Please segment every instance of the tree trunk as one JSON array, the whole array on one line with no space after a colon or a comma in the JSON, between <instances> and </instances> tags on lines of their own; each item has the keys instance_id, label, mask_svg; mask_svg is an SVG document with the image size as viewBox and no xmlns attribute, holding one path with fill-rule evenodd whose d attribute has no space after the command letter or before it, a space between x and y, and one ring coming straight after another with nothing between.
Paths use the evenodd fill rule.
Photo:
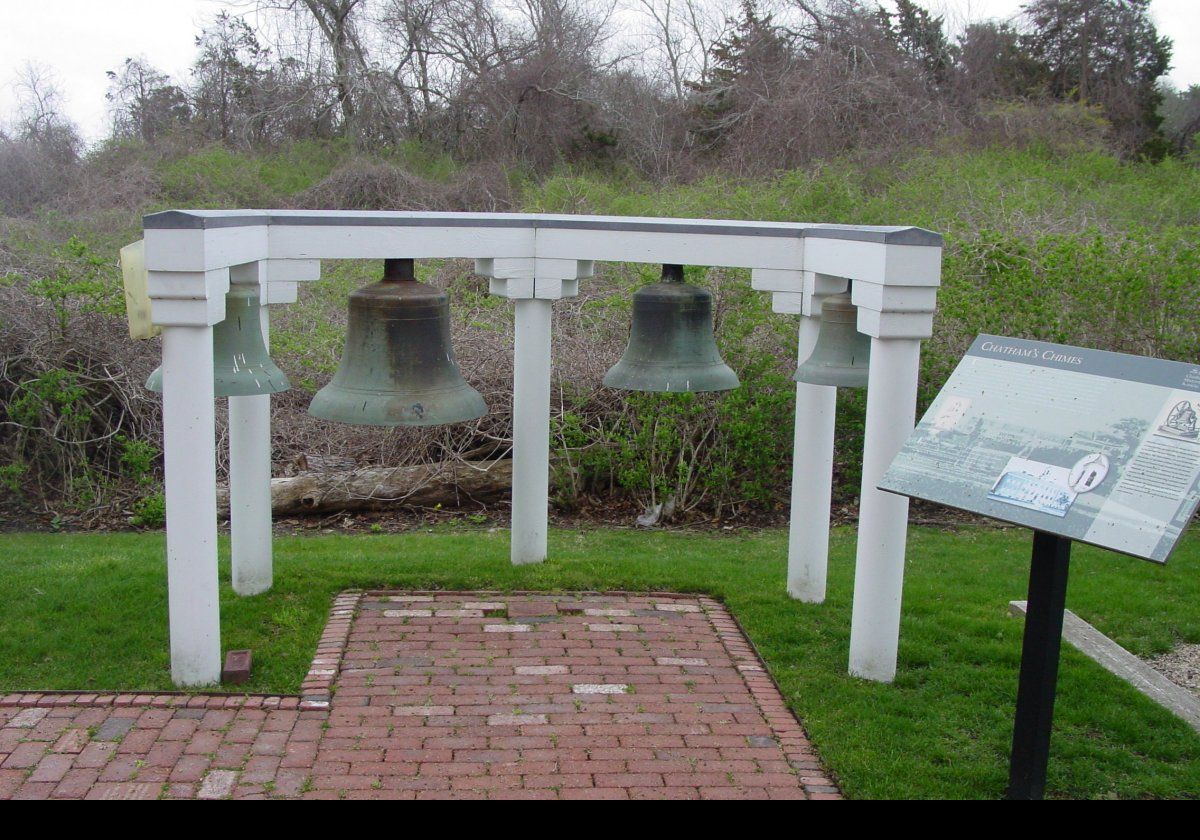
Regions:
<instances>
[{"instance_id":1,"label":"tree trunk","mask_svg":"<svg viewBox=\"0 0 1200 840\"><path fill-rule=\"evenodd\" d=\"M333 473L304 473L296 476L275 478L271 481L272 511L275 515L322 514L346 511L377 510L409 506L430 507L437 505L456 506L463 503L493 500L509 492L512 479L512 461L505 460L450 462L392 468L373 467ZM227 515L229 504L229 489L222 485L218 490L218 510Z\"/></svg>"}]
</instances>

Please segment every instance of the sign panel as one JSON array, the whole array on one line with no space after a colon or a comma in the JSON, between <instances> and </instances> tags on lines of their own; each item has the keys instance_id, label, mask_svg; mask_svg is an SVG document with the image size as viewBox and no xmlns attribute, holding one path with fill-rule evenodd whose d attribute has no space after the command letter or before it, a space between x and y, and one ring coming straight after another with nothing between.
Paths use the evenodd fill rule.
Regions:
<instances>
[{"instance_id":1,"label":"sign panel","mask_svg":"<svg viewBox=\"0 0 1200 840\"><path fill-rule=\"evenodd\" d=\"M1164 564L1200 502L1200 366L1183 363L983 334L977 338L882 479L879 489L939 503Z\"/></svg>"}]
</instances>

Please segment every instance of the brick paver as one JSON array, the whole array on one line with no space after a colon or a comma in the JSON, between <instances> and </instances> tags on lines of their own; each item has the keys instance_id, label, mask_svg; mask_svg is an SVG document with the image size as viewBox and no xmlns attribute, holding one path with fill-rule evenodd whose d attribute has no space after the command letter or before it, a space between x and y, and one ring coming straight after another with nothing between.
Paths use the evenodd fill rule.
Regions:
<instances>
[{"instance_id":1,"label":"brick paver","mask_svg":"<svg viewBox=\"0 0 1200 840\"><path fill-rule=\"evenodd\" d=\"M511 798L618 799L839 798L839 792L749 644L723 605L700 596L628 594L538 595L534 594L369 592L339 595L299 697L45 693L0 696L0 799L307 798L375 799Z\"/></svg>"}]
</instances>

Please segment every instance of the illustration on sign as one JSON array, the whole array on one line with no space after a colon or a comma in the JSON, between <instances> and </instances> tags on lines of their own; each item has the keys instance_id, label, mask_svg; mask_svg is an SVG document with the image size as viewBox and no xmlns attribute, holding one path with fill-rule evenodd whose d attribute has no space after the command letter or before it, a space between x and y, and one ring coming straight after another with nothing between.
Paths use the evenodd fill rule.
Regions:
<instances>
[{"instance_id":1,"label":"illustration on sign","mask_svg":"<svg viewBox=\"0 0 1200 840\"><path fill-rule=\"evenodd\" d=\"M1200 501L1200 366L1027 340L983 335L977 338L880 483L880 489L928 500L1164 563Z\"/></svg>"},{"instance_id":2,"label":"illustration on sign","mask_svg":"<svg viewBox=\"0 0 1200 840\"><path fill-rule=\"evenodd\" d=\"M1062 517L1066 515L1076 496L1069 483L1070 471L1065 468L1014 456L1008 462L989 495L991 499Z\"/></svg>"}]
</instances>

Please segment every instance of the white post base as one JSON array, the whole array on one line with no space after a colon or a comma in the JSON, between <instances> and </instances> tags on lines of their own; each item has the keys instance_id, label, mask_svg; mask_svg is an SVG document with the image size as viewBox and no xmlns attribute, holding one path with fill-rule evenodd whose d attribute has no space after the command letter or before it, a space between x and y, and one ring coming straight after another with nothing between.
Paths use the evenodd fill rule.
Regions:
<instances>
[{"instance_id":1,"label":"white post base","mask_svg":"<svg viewBox=\"0 0 1200 840\"><path fill-rule=\"evenodd\" d=\"M548 518L551 344L552 301L545 299L528 298L515 300L514 394L513 401L513 469L511 547L511 563L519 565L543 562L547 554Z\"/></svg>"},{"instance_id":2,"label":"white post base","mask_svg":"<svg viewBox=\"0 0 1200 840\"><path fill-rule=\"evenodd\" d=\"M163 331L163 399L168 599L172 680L180 687L203 686L219 682L221 667L219 601L217 566L215 436L212 327L206 326L166 326Z\"/></svg>"},{"instance_id":3,"label":"white post base","mask_svg":"<svg viewBox=\"0 0 1200 840\"><path fill-rule=\"evenodd\" d=\"M259 594L270 589L273 581L272 549L270 395L229 397L230 512L232 570L232 585L236 594L244 596Z\"/></svg>"},{"instance_id":4,"label":"white post base","mask_svg":"<svg viewBox=\"0 0 1200 840\"><path fill-rule=\"evenodd\" d=\"M919 363L920 341L916 339L872 339L860 507L849 661L849 674L880 682L892 682L896 672L907 528L908 498L878 490L877 485L914 427Z\"/></svg>"}]
</instances>

